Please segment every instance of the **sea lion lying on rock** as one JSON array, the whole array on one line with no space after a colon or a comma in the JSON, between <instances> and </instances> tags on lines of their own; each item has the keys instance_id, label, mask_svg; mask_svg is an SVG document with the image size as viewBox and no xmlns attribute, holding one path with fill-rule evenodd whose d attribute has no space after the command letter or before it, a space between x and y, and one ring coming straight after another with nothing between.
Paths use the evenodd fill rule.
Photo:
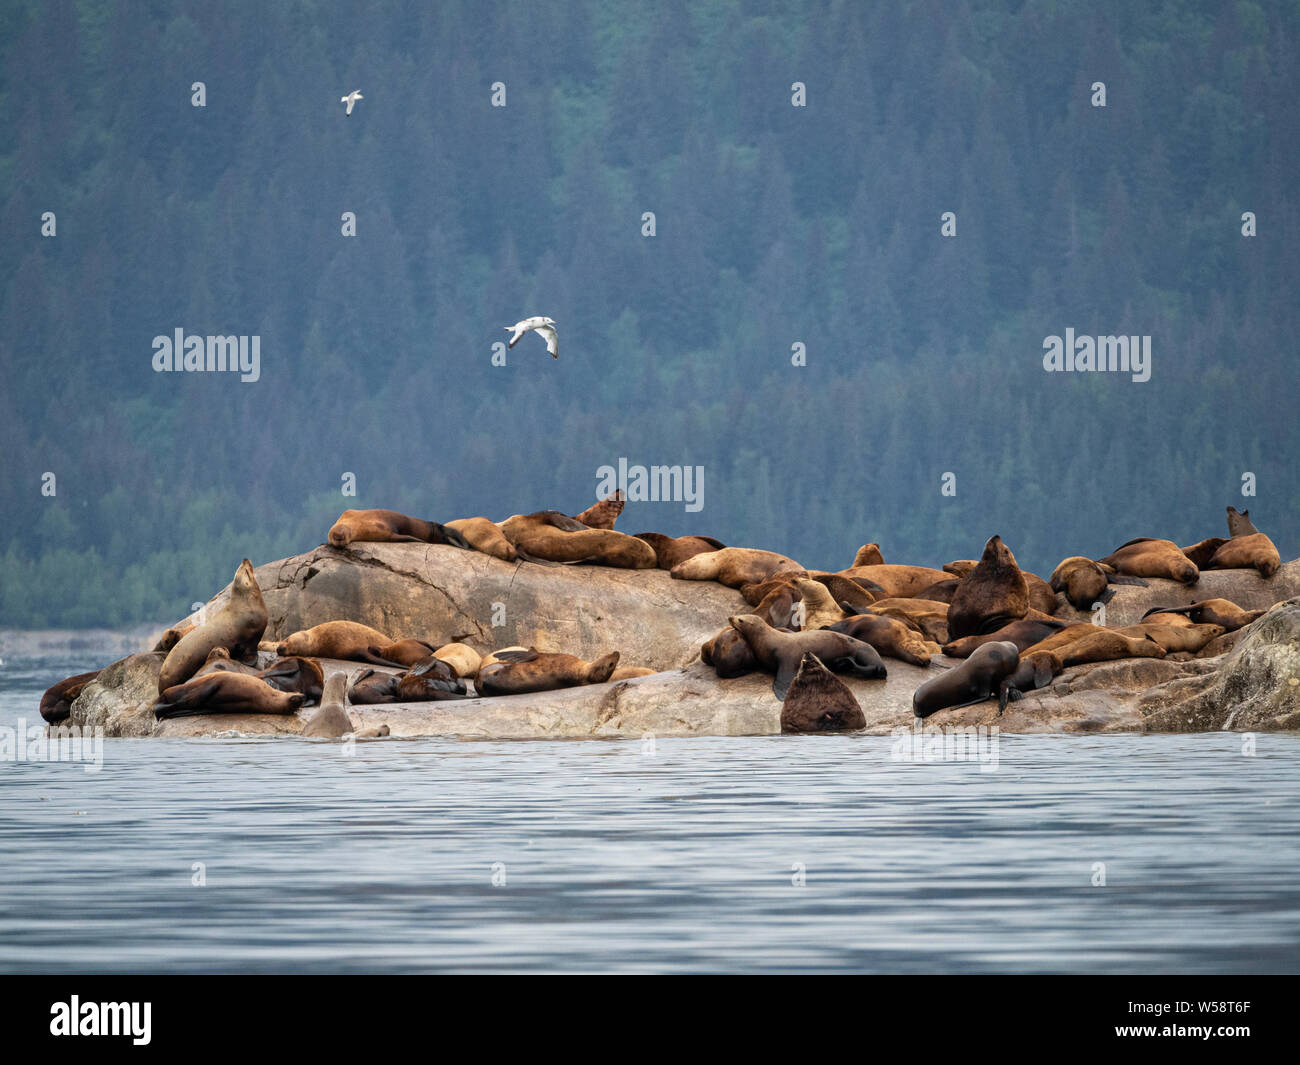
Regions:
<instances>
[{"instance_id":1,"label":"sea lion lying on rock","mask_svg":"<svg viewBox=\"0 0 1300 1065\"><path fill-rule=\"evenodd\" d=\"M390 703L398 701L397 689L399 674L380 672L373 669L366 669L357 673L353 679L348 694L348 701L355 705L366 705Z\"/></svg>"},{"instance_id":2,"label":"sea lion lying on rock","mask_svg":"<svg viewBox=\"0 0 1300 1065\"><path fill-rule=\"evenodd\" d=\"M704 643L701 648L701 660L712 667L719 678L729 679L749 674L759 669L759 663L748 643L740 633L729 625Z\"/></svg>"},{"instance_id":3,"label":"sea lion lying on rock","mask_svg":"<svg viewBox=\"0 0 1300 1065\"><path fill-rule=\"evenodd\" d=\"M481 669L475 686L481 695L506 695L545 691L590 684L606 683L617 666L620 655L616 650L590 662L568 654L546 653L529 649L493 652L495 660Z\"/></svg>"},{"instance_id":4,"label":"sea lion lying on rock","mask_svg":"<svg viewBox=\"0 0 1300 1065\"><path fill-rule=\"evenodd\" d=\"M380 509L345 510L329 530L327 541L331 546L342 549L354 542L419 542L431 544L449 544L468 550L470 544L460 533L439 523L410 517L395 511Z\"/></svg>"},{"instance_id":5,"label":"sea lion lying on rock","mask_svg":"<svg viewBox=\"0 0 1300 1065\"><path fill-rule=\"evenodd\" d=\"M978 646L961 665L947 670L918 687L913 694L913 710L916 717L925 718L941 710L979 702L997 696L1000 715L1009 699L1020 699L1021 692L1010 685L1009 680L1020 664L1020 653L1015 644L1007 641L995 641Z\"/></svg>"},{"instance_id":6,"label":"sea lion lying on rock","mask_svg":"<svg viewBox=\"0 0 1300 1065\"><path fill-rule=\"evenodd\" d=\"M1137 639L1148 638L1156 642L1167 654L1178 653L1195 654L1213 639L1227 631L1224 627L1216 624L1168 625L1146 623L1126 626L1112 630Z\"/></svg>"},{"instance_id":7,"label":"sea lion lying on rock","mask_svg":"<svg viewBox=\"0 0 1300 1065\"><path fill-rule=\"evenodd\" d=\"M897 619L868 613L847 617L826 627L831 631L841 633L871 645L881 654L924 668L931 666L931 655L939 652L938 646L924 640L918 633Z\"/></svg>"},{"instance_id":8,"label":"sea lion lying on rock","mask_svg":"<svg viewBox=\"0 0 1300 1065\"><path fill-rule=\"evenodd\" d=\"M434 656L450 665L458 677L471 679L476 677L482 663L482 658L476 651L464 643L455 642L444 645L433 652Z\"/></svg>"},{"instance_id":9,"label":"sea lion lying on rock","mask_svg":"<svg viewBox=\"0 0 1300 1065\"><path fill-rule=\"evenodd\" d=\"M53 685L43 694L40 704L40 715L47 723L57 723L69 718L72 704L80 694L84 686L96 678L100 671L95 670L66 678Z\"/></svg>"},{"instance_id":10,"label":"sea lion lying on rock","mask_svg":"<svg viewBox=\"0 0 1300 1065\"><path fill-rule=\"evenodd\" d=\"M675 538L653 532L636 533L636 538L646 541L655 551L658 568L668 570L696 555L722 549L726 546L722 542L708 536L684 536Z\"/></svg>"},{"instance_id":11,"label":"sea lion lying on rock","mask_svg":"<svg viewBox=\"0 0 1300 1065\"><path fill-rule=\"evenodd\" d=\"M1143 620L1154 620L1157 615L1174 615L1183 617L1193 624L1205 623L1222 626L1228 632L1235 631L1263 616L1268 611L1262 610L1245 610L1229 600L1216 598L1178 607L1153 607L1143 616Z\"/></svg>"},{"instance_id":12,"label":"sea lion lying on rock","mask_svg":"<svg viewBox=\"0 0 1300 1065\"><path fill-rule=\"evenodd\" d=\"M224 648L215 648L196 678L216 672L233 672L251 676L262 680L278 691L303 694L305 698L305 705L319 702L322 697L324 678L321 666L315 659L298 656L280 658L261 670L233 661Z\"/></svg>"},{"instance_id":13,"label":"sea lion lying on rock","mask_svg":"<svg viewBox=\"0 0 1300 1065\"><path fill-rule=\"evenodd\" d=\"M155 717L160 719L214 713L238 713L286 715L296 713L307 700L301 693L288 693L279 691L257 677L234 672L221 671L194 678L184 683L170 686L161 693L154 707Z\"/></svg>"},{"instance_id":14,"label":"sea lion lying on rock","mask_svg":"<svg viewBox=\"0 0 1300 1065\"><path fill-rule=\"evenodd\" d=\"M456 672L451 665L439 658L429 655L396 678L396 702L460 699L468 697L466 683L457 677Z\"/></svg>"},{"instance_id":15,"label":"sea lion lying on rock","mask_svg":"<svg viewBox=\"0 0 1300 1065\"><path fill-rule=\"evenodd\" d=\"M235 572L228 602L211 617L182 636L166 655L158 680L159 693L190 679L202 666L213 647L222 647L229 651L233 660L255 662L257 648L268 622L268 613L250 560L244 559Z\"/></svg>"},{"instance_id":16,"label":"sea lion lying on rock","mask_svg":"<svg viewBox=\"0 0 1300 1065\"><path fill-rule=\"evenodd\" d=\"M1072 556L1065 559L1054 569L1049 582L1052 591L1065 594L1067 600L1076 610L1090 611L1095 603L1107 603L1116 593L1110 585L1125 584L1148 586L1143 578L1117 574L1112 566L1102 564L1082 556Z\"/></svg>"},{"instance_id":17,"label":"sea lion lying on rock","mask_svg":"<svg viewBox=\"0 0 1300 1065\"><path fill-rule=\"evenodd\" d=\"M738 615L728 619L731 626L744 637L761 668L774 673L773 692L777 699L783 700L806 652L811 650L827 668L835 672L852 672L861 677L873 679L885 679L887 669L874 647L844 634L823 629L796 633L787 633L773 628L755 615Z\"/></svg>"},{"instance_id":18,"label":"sea lion lying on rock","mask_svg":"<svg viewBox=\"0 0 1300 1065\"><path fill-rule=\"evenodd\" d=\"M1066 627L1069 622L1053 619L1023 619L1011 623L989 634L969 636L948 643L942 647L942 654L956 658L966 658L977 648L986 643L1002 641L1014 643L1021 652Z\"/></svg>"},{"instance_id":19,"label":"sea lion lying on rock","mask_svg":"<svg viewBox=\"0 0 1300 1065\"><path fill-rule=\"evenodd\" d=\"M849 688L829 671L811 651L803 653L797 672L789 686L781 711L781 729L787 733L806 733L847 731L865 728L866 720L861 707Z\"/></svg>"},{"instance_id":20,"label":"sea lion lying on rock","mask_svg":"<svg viewBox=\"0 0 1300 1065\"><path fill-rule=\"evenodd\" d=\"M488 518L480 516L469 518L459 519L446 523L446 528L457 533L475 550L507 562L515 562L518 556L516 550L498 526Z\"/></svg>"},{"instance_id":21,"label":"sea lion lying on rock","mask_svg":"<svg viewBox=\"0 0 1300 1065\"><path fill-rule=\"evenodd\" d=\"M905 598L886 598L875 602L864 611L881 616L894 617L912 627L929 641L942 645L949 642L947 616L948 604L926 600Z\"/></svg>"},{"instance_id":22,"label":"sea lion lying on rock","mask_svg":"<svg viewBox=\"0 0 1300 1065\"><path fill-rule=\"evenodd\" d=\"M1151 538L1137 538L1127 542L1111 554L1099 560L1102 565L1113 567L1117 573L1130 576L1169 579L1188 584L1196 583L1199 579L1199 569L1173 541Z\"/></svg>"},{"instance_id":23,"label":"sea lion lying on rock","mask_svg":"<svg viewBox=\"0 0 1300 1065\"><path fill-rule=\"evenodd\" d=\"M575 520L590 528L612 530L625 505L625 497L622 489L618 489L610 495L575 516Z\"/></svg>"},{"instance_id":24,"label":"sea lion lying on rock","mask_svg":"<svg viewBox=\"0 0 1300 1065\"><path fill-rule=\"evenodd\" d=\"M911 598L924 589L949 577L943 571L919 566L876 564L850 567L839 574L852 579L866 579L881 588L883 598Z\"/></svg>"},{"instance_id":25,"label":"sea lion lying on rock","mask_svg":"<svg viewBox=\"0 0 1300 1065\"><path fill-rule=\"evenodd\" d=\"M1230 539L1212 538L1182 549L1183 553L1201 569L1225 569L1254 568L1263 579L1271 578L1281 566L1280 554L1271 540L1254 526L1249 517L1249 509L1239 513L1230 505L1226 510Z\"/></svg>"},{"instance_id":26,"label":"sea lion lying on rock","mask_svg":"<svg viewBox=\"0 0 1300 1065\"><path fill-rule=\"evenodd\" d=\"M586 563L633 569L656 568L655 550L643 540L609 529L592 529L572 518L555 511L544 511L532 514L512 516L500 525L501 531L521 555L556 563Z\"/></svg>"},{"instance_id":27,"label":"sea lion lying on rock","mask_svg":"<svg viewBox=\"0 0 1300 1065\"><path fill-rule=\"evenodd\" d=\"M852 564L851 568L873 565L883 565L884 561L879 544L872 542L859 547Z\"/></svg>"},{"instance_id":28,"label":"sea lion lying on rock","mask_svg":"<svg viewBox=\"0 0 1300 1065\"><path fill-rule=\"evenodd\" d=\"M801 565L788 557L775 552L746 548L730 547L698 554L671 568L670 577L680 580L713 580L726 586L738 589L745 585L762 583L781 571L804 570Z\"/></svg>"},{"instance_id":29,"label":"sea lion lying on rock","mask_svg":"<svg viewBox=\"0 0 1300 1065\"><path fill-rule=\"evenodd\" d=\"M394 646L395 641L380 631L358 622L346 621L330 621L291 634L276 645L274 652L282 656L320 657L358 661L377 662L370 648ZM396 663L378 660L377 664L392 665ZM424 655L430 654L432 647L423 651Z\"/></svg>"}]
</instances>

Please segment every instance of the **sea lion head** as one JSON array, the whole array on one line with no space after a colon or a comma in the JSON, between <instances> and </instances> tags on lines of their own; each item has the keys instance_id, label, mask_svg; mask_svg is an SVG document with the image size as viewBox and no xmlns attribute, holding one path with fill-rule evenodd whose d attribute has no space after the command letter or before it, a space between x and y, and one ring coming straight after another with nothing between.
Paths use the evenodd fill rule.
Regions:
<instances>
[{"instance_id":1,"label":"sea lion head","mask_svg":"<svg viewBox=\"0 0 1300 1065\"><path fill-rule=\"evenodd\" d=\"M353 535L353 531L350 525L340 520L332 526L328 534L328 541L330 545L339 548L346 548L351 542Z\"/></svg>"},{"instance_id":2,"label":"sea lion head","mask_svg":"<svg viewBox=\"0 0 1300 1065\"><path fill-rule=\"evenodd\" d=\"M1004 544L999 535L995 535L988 540L980 561L1019 568L1015 558L1010 549Z\"/></svg>"},{"instance_id":3,"label":"sea lion head","mask_svg":"<svg viewBox=\"0 0 1300 1065\"><path fill-rule=\"evenodd\" d=\"M728 617L728 623L748 640L751 636L755 636L765 630L770 628L760 617L750 614Z\"/></svg>"},{"instance_id":4,"label":"sea lion head","mask_svg":"<svg viewBox=\"0 0 1300 1065\"><path fill-rule=\"evenodd\" d=\"M232 583L231 598L248 593L255 589L260 597L260 589L255 578L253 565L249 559L245 558L241 562L235 573Z\"/></svg>"},{"instance_id":5,"label":"sea lion head","mask_svg":"<svg viewBox=\"0 0 1300 1065\"><path fill-rule=\"evenodd\" d=\"M1199 582L1199 568L1189 559L1184 558L1180 559L1171 559L1170 569L1172 578L1184 584L1193 584Z\"/></svg>"},{"instance_id":6,"label":"sea lion head","mask_svg":"<svg viewBox=\"0 0 1300 1065\"><path fill-rule=\"evenodd\" d=\"M1248 509L1238 512L1232 505L1226 508L1228 528L1231 537L1250 534L1258 531L1251 522Z\"/></svg>"},{"instance_id":7,"label":"sea lion head","mask_svg":"<svg viewBox=\"0 0 1300 1065\"><path fill-rule=\"evenodd\" d=\"M587 676L589 684L598 684L607 682L617 665L620 657L620 652L613 651L592 662L589 667Z\"/></svg>"}]
</instances>

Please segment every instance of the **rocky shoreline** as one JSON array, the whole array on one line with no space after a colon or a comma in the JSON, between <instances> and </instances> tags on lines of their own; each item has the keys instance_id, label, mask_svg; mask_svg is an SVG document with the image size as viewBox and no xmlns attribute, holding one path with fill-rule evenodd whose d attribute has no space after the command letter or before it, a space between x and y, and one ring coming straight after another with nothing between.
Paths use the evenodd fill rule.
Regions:
<instances>
[{"instance_id":1,"label":"rocky shoreline","mask_svg":"<svg viewBox=\"0 0 1300 1065\"><path fill-rule=\"evenodd\" d=\"M672 580L666 571L511 562L449 546L411 543L354 543L347 550L326 546L255 569L268 612L267 642L330 620L351 619L393 634L463 642L484 653L513 643L591 658L618 649L623 665L651 667L653 674L622 681L530 694L452 701L350 706L349 712L358 729L388 725L393 736L509 739L764 735L780 733L781 706L765 673L723 680L700 661L700 646L735 614L750 610L740 593L716 583ZM996 700L946 711L927 721L927 727L996 726L1002 733L1149 732L1300 729L1300 564L1290 561L1267 581L1250 570L1205 571L1194 587L1152 578L1146 587L1120 586L1106 608L1108 625L1134 624L1148 608L1222 596L1248 609L1273 609L1254 623L1216 639L1193 659L1127 659L1072 668L999 714ZM103 727L107 736L202 737L236 732L246 735L298 734L309 715L223 714L156 720L152 712L163 654L149 651L128 656L103 670L74 702L66 726ZM913 726L912 693L926 679L959 663L939 654L928 670L891 659L884 682L844 677L866 715L866 732L879 734ZM1059 596L1057 618L1088 621ZM321 660L326 674L358 663ZM209 613L225 603L229 588L212 597Z\"/></svg>"}]
</instances>

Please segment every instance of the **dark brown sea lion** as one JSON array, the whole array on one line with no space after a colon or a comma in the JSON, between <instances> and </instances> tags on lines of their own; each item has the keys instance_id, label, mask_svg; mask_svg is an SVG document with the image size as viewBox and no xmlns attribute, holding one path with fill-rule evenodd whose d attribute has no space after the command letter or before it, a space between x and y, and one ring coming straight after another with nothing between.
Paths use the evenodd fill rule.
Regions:
<instances>
[{"instance_id":1,"label":"dark brown sea lion","mask_svg":"<svg viewBox=\"0 0 1300 1065\"><path fill-rule=\"evenodd\" d=\"M495 653L497 660L480 670L476 688L482 695L507 695L551 690L590 684L606 683L617 666L620 655L615 651L589 662L568 654L546 653L530 650L524 651L503 651Z\"/></svg>"},{"instance_id":2,"label":"dark brown sea lion","mask_svg":"<svg viewBox=\"0 0 1300 1065\"><path fill-rule=\"evenodd\" d=\"M235 572L228 602L210 618L184 635L167 654L159 675L158 688L160 693L191 678L204 663L213 647L223 647L229 650L233 659L255 661L258 644L267 625L268 613L250 561L245 558Z\"/></svg>"},{"instance_id":3,"label":"dark brown sea lion","mask_svg":"<svg viewBox=\"0 0 1300 1065\"><path fill-rule=\"evenodd\" d=\"M55 723L65 720L70 716L71 705L80 694L86 684L95 679L100 671L96 670L65 678L49 688L43 695L40 704L40 715L46 722Z\"/></svg>"},{"instance_id":4,"label":"dark brown sea lion","mask_svg":"<svg viewBox=\"0 0 1300 1065\"><path fill-rule=\"evenodd\" d=\"M611 529L592 529L558 512L548 511L525 515L515 515L500 524L501 531L522 555L552 562L597 564L630 569L647 569L656 567L655 550L645 541Z\"/></svg>"},{"instance_id":5,"label":"dark brown sea lion","mask_svg":"<svg viewBox=\"0 0 1300 1065\"><path fill-rule=\"evenodd\" d=\"M884 561L879 544L873 542L861 546L857 552L850 568L875 565L883 565Z\"/></svg>"},{"instance_id":6,"label":"dark brown sea lion","mask_svg":"<svg viewBox=\"0 0 1300 1065\"><path fill-rule=\"evenodd\" d=\"M362 660L375 664L405 667L411 667L434 653L436 649L433 645L425 641L413 638L394 641L386 641L368 646Z\"/></svg>"},{"instance_id":7,"label":"dark brown sea lion","mask_svg":"<svg viewBox=\"0 0 1300 1065\"><path fill-rule=\"evenodd\" d=\"M260 713L282 715L294 714L305 702L305 696L298 692L290 693L278 691L259 678L234 672L215 672L164 689L154 707L155 716L160 719L211 713Z\"/></svg>"},{"instance_id":8,"label":"dark brown sea lion","mask_svg":"<svg viewBox=\"0 0 1300 1065\"><path fill-rule=\"evenodd\" d=\"M809 573L812 579L824 585L836 603L851 614L862 613L874 602L885 597L883 589L864 579L852 579L831 573Z\"/></svg>"},{"instance_id":9,"label":"dark brown sea lion","mask_svg":"<svg viewBox=\"0 0 1300 1065\"><path fill-rule=\"evenodd\" d=\"M946 603L950 605L960 583L960 578L951 577L935 583L917 593L917 598Z\"/></svg>"},{"instance_id":10,"label":"dark brown sea lion","mask_svg":"<svg viewBox=\"0 0 1300 1065\"><path fill-rule=\"evenodd\" d=\"M276 653L281 656L321 657L360 661L372 661L370 647L391 645L395 642L382 632L360 623L340 620L327 622L291 634L277 645Z\"/></svg>"},{"instance_id":11,"label":"dark brown sea lion","mask_svg":"<svg viewBox=\"0 0 1300 1065\"><path fill-rule=\"evenodd\" d=\"M234 672L255 677L264 681L277 690L290 693L297 692L305 696L305 705L316 703L321 699L324 685L324 676L321 666L315 659L297 656L280 658L261 670L231 660L225 648L216 648L211 652L207 661L196 677L207 675L214 672Z\"/></svg>"},{"instance_id":12,"label":"dark brown sea lion","mask_svg":"<svg viewBox=\"0 0 1300 1065\"><path fill-rule=\"evenodd\" d=\"M1196 624L1188 626L1145 623L1121 627L1112 631L1138 639L1145 638L1153 640L1167 653L1196 653L1212 640L1226 631L1224 627L1216 624Z\"/></svg>"},{"instance_id":13,"label":"dark brown sea lion","mask_svg":"<svg viewBox=\"0 0 1300 1065\"><path fill-rule=\"evenodd\" d=\"M913 694L913 709L916 717L925 718L941 710L980 702L997 696L1000 714L1009 699L1018 699L1021 693L1007 682L1019 665L1020 654L1015 644L1003 640L980 645L960 666L949 669L918 687Z\"/></svg>"},{"instance_id":14,"label":"dark brown sea lion","mask_svg":"<svg viewBox=\"0 0 1300 1065\"><path fill-rule=\"evenodd\" d=\"M345 548L354 542L420 542L432 544L448 544L467 549L471 546L461 534L439 523L411 517L392 510L378 509L345 510L328 532L328 543L337 548Z\"/></svg>"},{"instance_id":15,"label":"dark brown sea lion","mask_svg":"<svg viewBox=\"0 0 1300 1065\"><path fill-rule=\"evenodd\" d=\"M1172 579L1188 585L1199 581L1199 569L1173 541L1151 538L1138 538L1127 542L1098 562L1112 567L1120 574L1139 577Z\"/></svg>"},{"instance_id":16,"label":"dark brown sea lion","mask_svg":"<svg viewBox=\"0 0 1300 1065\"><path fill-rule=\"evenodd\" d=\"M674 567L670 572L672 578L682 580L714 580L727 586L738 589L747 584L759 584L781 571L804 570L800 564L784 555L759 549L729 547L714 551L698 554Z\"/></svg>"},{"instance_id":17,"label":"dark brown sea lion","mask_svg":"<svg viewBox=\"0 0 1300 1065\"><path fill-rule=\"evenodd\" d=\"M813 575L806 570L798 569L787 569L776 573L772 576L761 581L744 583L738 588L742 596L751 606L756 606L766 598L773 590L783 587L793 587L795 580L809 578Z\"/></svg>"},{"instance_id":18,"label":"dark brown sea lion","mask_svg":"<svg viewBox=\"0 0 1300 1065\"><path fill-rule=\"evenodd\" d=\"M352 681L348 696L349 701L356 705L383 704L397 701L398 674L380 672L373 669L368 669L358 672Z\"/></svg>"},{"instance_id":19,"label":"dark brown sea lion","mask_svg":"<svg viewBox=\"0 0 1300 1065\"><path fill-rule=\"evenodd\" d=\"M575 520L590 528L612 530L625 505L625 496L622 489L617 489L614 493L575 516Z\"/></svg>"},{"instance_id":20,"label":"dark brown sea lion","mask_svg":"<svg viewBox=\"0 0 1300 1065\"><path fill-rule=\"evenodd\" d=\"M861 677L877 679L886 677L886 668L877 651L868 644L843 634L824 629L793 633L785 633L773 628L753 614L733 616L727 620L744 637L762 669L774 672L773 691L777 699L783 700L798 669L804 653L811 650L832 672L852 672Z\"/></svg>"},{"instance_id":21,"label":"dark brown sea lion","mask_svg":"<svg viewBox=\"0 0 1300 1065\"><path fill-rule=\"evenodd\" d=\"M518 556L514 547L494 522L482 515L469 518L459 519L446 523L446 528L459 534L474 550L508 562L515 562Z\"/></svg>"},{"instance_id":22,"label":"dark brown sea lion","mask_svg":"<svg viewBox=\"0 0 1300 1065\"><path fill-rule=\"evenodd\" d=\"M1025 618L1008 624L990 634L969 636L948 643L942 647L943 654L957 658L966 658L978 647L991 642L1012 642L1021 652L1067 626L1067 622L1055 619L1043 620Z\"/></svg>"},{"instance_id":23,"label":"dark brown sea lion","mask_svg":"<svg viewBox=\"0 0 1300 1065\"><path fill-rule=\"evenodd\" d=\"M949 642L947 615L949 604L916 598L887 598L876 601L865 612L895 618L913 627L928 640L941 645Z\"/></svg>"},{"instance_id":24,"label":"dark brown sea lion","mask_svg":"<svg viewBox=\"0 0 1300 1065\"><path fill-rule=\"evenodd\" d=\"M874 615L869 613L845 618L828 626L831 631L838 632L871 645L883 656L892 657L923 668L931 666L931 646L920 635L897 619Z\"/></svg>"},{"instance_id":25,"label":"dark brown sea lion","mask_svg":"<svg viewBox=\"0 0 1300 1065\"><path fill-rule=\"evenodd\" d=\"M949 607L947 617L950 640L991 632L1013 621L1023 619L1029 608L1028 585L1010 549L995 535L987 541L979 563L962 578Z\"/></svg>"},{"instance_id":26,"label":"dark brown sea lion","mask_svg":"<svg viewBox=\"0 0 1300 1065\"><path fill-rule=\"evenodd\" d=\"M1268 612L1264 610L1245 610L1229 600L1216 598L1197 602L1186 606L1176 607L1154 607L1144 615L1143 620L1153 620L1156 616L1164 614L1185 616L1193 624L1205 623L1222 626L1228 632L1235 631L1251 623Z\"/></svg>"},{"instance_id":27,"label":"dark brown sea lion","mask_svg":"<svg viewBox=\"0 0 1300 1065\"><path fill-rule=\"evenodd\" d=\"M346 710L346 695L349 677L345 671L336 671L329 676L324 685L319 707L305 723L301 735L310 738L339 738L355 731Z\"/></svg>"},{"instance_id":28,"label":"dark brown sea lion","mask_svg":"<svg viewBox=\"0 0 1300 1065\"><path fill-rule=\"evenodd\" d=\"M455 671L447 662L430 655L415 664L406 672L398 677L396 690L398 702L427 701L467 698L467 689L464 681L458 678Z\"/></svg>"},{"instance_id":29,"label":"dark brown sea lion","mask_svg":"<svg viewBox=\"0 0 1300 1065\"><path fill-rule=\"evenodd\" d=\"M1006 683L1009 691L1013 690L1022 694L1031 691L1044 688L1065 669L1060 658L1053 651L1029 651L1021 654L1019 664L1015 672L1007 679Z\"/></svg>"},{"instance_id":30,"label":"dark brown sea lion","mask_svg":"<svg viewBox=\"0 0 1300 1065\"><path fill-rule=\"evenodd\" d=\"M744 637L736 630L729 625L704 643L701 648L701 659L706 664L712 666L719 678L728 679L749 674L759 669L759 664Z\"/></svg>"},{"instance_id":31,"label":"dark brown sea lion","mask_svg":"<svg viewBox=\"0 0 1300 1065\"><path fill-rule=\"evenodd\" d=\"M1226 509L1227 522L1230 536L1234 538L1240 536L1257 534L1261 532L1251 522L1249 509L1238 512L1234 507L1229 505Z\"/></svg>"},{"instance_id":32,"label":"dark brown sea lion","mask_svg":"<svg viewBox=\"0 0 1300 1065\"><path fill-rule=\"evenodd\" d=\"M830 672L812 652L805 652L783 702L781 713L782 732L803 733L858 730L866 727L866 719L858 702L848 687Z\"/></svg>"},{"instance_id":33,"label":"dark brown sea lion","mask_svg":"<svg viewBox=\"0 0 1300 1065\"><path fill-rule=\"evenodd\" d=\"M658 568L668 570L696 555L722 549L727 545L711 537L703 536L694 536L670 537L661 533L645 532L636 534L636 538L646 541L655 551Z\"/></svg>"},{"instance_id":34,"label":"dark brown sea lion","mask_svg":"<svg viewBox=\"0 0 1300 1065\"><path fill-rule=\"evenodd\" d=\"M853 579L864 578L879 586L886 598L901 598L912 597L924 589L949 577L943 571L925 567L900 565L876 564L863 566L855 566L842 571L840 575Z\"/></svg>"}]
</instances>

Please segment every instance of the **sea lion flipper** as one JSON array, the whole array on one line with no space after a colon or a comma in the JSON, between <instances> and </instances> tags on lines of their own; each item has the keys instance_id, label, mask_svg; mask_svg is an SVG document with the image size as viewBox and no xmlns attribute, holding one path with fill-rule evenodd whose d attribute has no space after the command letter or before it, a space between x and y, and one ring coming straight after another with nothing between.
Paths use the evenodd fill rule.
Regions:
<instances>
[{"instance_id":1,"label":"sea lion flipper","mask_svg":"<svg viewBox=\"0 0 1300 1065\"><path fill-rule=\"evenodd\" d=\"M369 646L363 654L361 660L375 664L404 669L406 668L400 663L383 658L379 653L379 648L376 646Z\"/></svg>"},{"instance_id":2,"label":"sea lion flipper","mask_svg":"<svg viewBox=\"0 0 1300 1065\"><path fill-rule=\"evenodd\" d=\"M773 693L778 700L784 702L790 686L798 670L798 660L793 660L788 654L779 661L778 668L773 681Z\"/></svg>"},{"instance_id":3,"label":"sea lion flipper","mask_svg":"<svg viewBox=\"0 0 1300 1065\"><path fill-rule=\"evenodd\" d=\"M1127 575L1113 574L1108 574L1108 583L1118 585L1124 585L1144 587L1149 587L1148 581L1145 578Z\"/></svg>"},{"instance_id":4,"label":"sea lion flipper","mask_svg":"<svg viewBox=\"0 0 1300 1065\"><path fill-rule=\"evenodd\" d=\"M533 661L539 657L539 653L535 650L505 650L507 651L496 652L493 657L498 661L521 663Z\"/></svg>"},{"instance_id":5,"label":"sea lion flipper","mask_svg":"<svg viewBox=\"0 0 1300 1065\"><path fill-rule=\"evenodd\" d=\"M515 550L517 558L523 561L545 566L559 566L561 563L536 556L515 545Z\"/></svg>"}]
</instances>

